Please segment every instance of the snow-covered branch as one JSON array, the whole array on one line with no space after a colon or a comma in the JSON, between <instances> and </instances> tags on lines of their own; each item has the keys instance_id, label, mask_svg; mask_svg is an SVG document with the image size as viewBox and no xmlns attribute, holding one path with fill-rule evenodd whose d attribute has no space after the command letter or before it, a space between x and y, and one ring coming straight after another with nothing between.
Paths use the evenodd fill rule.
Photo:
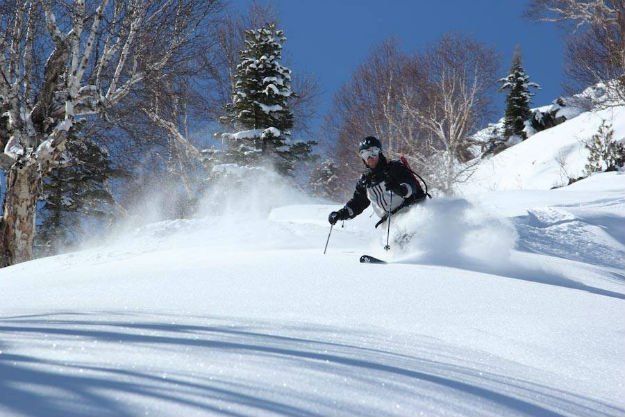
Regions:
<instances>
[{"instance_id":1,"label":"snow-covered branch","mask_svg":"<svg viewBox=\"0 0 625 417\"><path fill-rule=\"evenodd\" d=\"M2 224L23 224L18 236L13 228L0 229L0 266L29 259L32 255L36 202L39 197L41 181L58 162L77 119L89 123L88 115L105 113L129 95L139 84L158 80L180 50L191 38L192 32L212 9L213 0L128 0L77 0L73 2L58 2L50 0L15 1L15 8L0 19L0 96L0 165L8 171L7 176L12 178L6 191ZM171 132L172 126L152 117L153 122ZM45 64L34 56L35 50L38 54L47 53ZM177 143L189 148L183 137L176 136ZM44 23L47 30L39 31Z\"/></svg>"}]
</instances>

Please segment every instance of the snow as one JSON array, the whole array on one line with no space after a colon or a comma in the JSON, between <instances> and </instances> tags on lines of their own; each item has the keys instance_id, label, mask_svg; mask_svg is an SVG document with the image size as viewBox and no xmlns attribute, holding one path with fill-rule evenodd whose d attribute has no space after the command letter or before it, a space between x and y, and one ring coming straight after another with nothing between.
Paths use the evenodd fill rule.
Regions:
<instances>
[{"instance_id":1,"label":"snow","mask_svg":"<svg viewBox=\"0 0 625 417\"><path fill-rule=\"evenodd\" d=\"M588 154L585 144L598 130L603 120L610 122L615 132L614 139L621 140L625 138L625 106L618 106L594 112L586 112L565 123L543 131L481 163L463 191L467 194L484 191L522 189L550 189L568 184L569 178L576 178L583 176Z\"/></svg>"},{"instance_id":2,"label":"snow","mask_svg":"<svg viewBox=\"0 0 625 417\"><path fill-rule=\"evenodd\" d=\"M608 112L582 115L493 156L464 197L434 199L391 220L391 251L383 251L387 230L376 230L371 210L332 229L326 256L322 252L330 231L326 215L342 205L324 203L307 197L279 177L262 170L249 170L248 189L210 195L199 218L133 225L108 240L78 252L35 260L0 270L0 416L260 415L329 416L497 415L514 416L622 416L625 412L625 189L624 172L597 174L564 188L549 190L559 173L553 167L554 159L562 153L571 172L582 162L578 144ZM365 265L356 260L363 252L390 260L388 265ZM624 133L622 109L613 109L615 132ZM156 206L140 212L146 217Z\"/></svg>"},{"instance_id":3,"label":"snow","mask_svg":"<svg viewBox=\"0 0 625 417\"><path fill-rule=\"evenodd\" d=\"M266 86L265 90L263 90L263 93L269 95L270 91L275 95L277 95L281 92L280 91L274 84L270 84ZM276 110L275 110L273 111L278 111ZM267 107L269 107L268 105ZM271 111L270 109L269 111Z\"/></svg>"},{"instance_id":4,"label":"snow","mask_svg":"<svg viewBox=\"0 0 625 417\"><path fill-rule=\"evenodd\" d=\"M8 140L4 150L5 154L14 159L16 159L20 156L24 155L24 149L21 143L19 135L13 135Z\"/></svg>"},{"instance_id":5,"label":"snow","mask_svg":"<svg viewBox=\"0 0 625 417\"><path fill-rule=\"evenodd\" d=\"M284 85L284 79L281 77L264 77L262 81L263 84L271 83L276 84L282 86Z\"/></svg>"},{"instance_id":6,"label":"snow","mask_svg":"<svg viewBox=\"0 0 625 417\"><path fill-rule=\"evenodd\" d=\"M270 127L263 130L262 137L270 137L279 138L281 135L281 131L278 129L274 127Z\"/></svg>"},{"instance_id":7,"label":"snow","mask_svg":"<svg viewBox=\"0 0 625 417\"><path fill-rule=\"evenodd\" d=\"M262 103L257 102L256 104L260 107L263 112L267 114L274 112L282 111L283 107L280 105L266 105ZM279 92L275 88L276 87L272 85L272 87L274 87L275 91L276 95Z\"/></svg>"},{"instance_id":8,"label":"snow","mask_svg":"<svg viewBox=\"0 0 625 417\"><path fill-rule=\"evenodd\" d=\"M252 139L257 138L261 136L263 132L263 129L253 129L249 130L245 130L230 134L227 134L228 138L235 140L250 139Z\"/></svg>"}]
</instances>

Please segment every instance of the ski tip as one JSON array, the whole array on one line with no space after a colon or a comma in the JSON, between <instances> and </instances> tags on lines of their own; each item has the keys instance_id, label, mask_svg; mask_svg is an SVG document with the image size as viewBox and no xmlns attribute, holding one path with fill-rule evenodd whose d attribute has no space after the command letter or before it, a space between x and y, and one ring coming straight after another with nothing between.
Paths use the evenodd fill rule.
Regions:
<instances>
[{"instance_id":1,"label":"ski tip","mask_svg":"<svg viewBox=\"0 0 625 417\"><path fill-rule=\"evenodd\" d=\"M367 263L380 264L384 264L387 262L369 255L362 255L360 258L360 263Z\"/></svg>"}]
</instances>

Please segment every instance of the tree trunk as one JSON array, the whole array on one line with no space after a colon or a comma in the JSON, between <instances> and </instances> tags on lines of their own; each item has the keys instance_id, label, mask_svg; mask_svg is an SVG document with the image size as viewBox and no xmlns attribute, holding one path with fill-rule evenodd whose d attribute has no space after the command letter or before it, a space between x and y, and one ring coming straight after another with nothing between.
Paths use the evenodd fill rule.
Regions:
<instances>
[{"instance_id":1,"label":"tree trunk","mask_svg":"<svg viewBox=\"0 0 625 417\"><path fill-rule=\"evenodd\" d=\"M40 177L37 165L32 163L21 167L15 165L7 172L7 184L3 208L4 208L1 227L0 256L0 268L32 259L33 251L33 242L35 235L35 226L36 204Z\"/></svg>"}]
</instances>

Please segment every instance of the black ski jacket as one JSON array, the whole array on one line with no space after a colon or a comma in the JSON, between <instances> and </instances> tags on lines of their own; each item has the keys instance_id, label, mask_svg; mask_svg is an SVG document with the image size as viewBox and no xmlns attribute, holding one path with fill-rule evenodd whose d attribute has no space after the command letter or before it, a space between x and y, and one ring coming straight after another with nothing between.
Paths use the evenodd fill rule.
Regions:
<instances>
[{"instance_id":1,"label":"black ski jacket","mask_svg":"<svg viewBox=\"0 0 625 417\"><path fill-rule=\"evenodd\" d=\"M387 161L383 154L380 154L378 163L375 169L367 168L358 181L353 196L345 205L350 217L353 218L360 214L371 204L376 214L384 220L390 210L393 213L415 203L423 201L426 195L410 170L399 160ZM398 185L406 185L408 192L403 198L396 191ZM389 192L387 185L392 188Z\"/></svg>"}]
</instances>

